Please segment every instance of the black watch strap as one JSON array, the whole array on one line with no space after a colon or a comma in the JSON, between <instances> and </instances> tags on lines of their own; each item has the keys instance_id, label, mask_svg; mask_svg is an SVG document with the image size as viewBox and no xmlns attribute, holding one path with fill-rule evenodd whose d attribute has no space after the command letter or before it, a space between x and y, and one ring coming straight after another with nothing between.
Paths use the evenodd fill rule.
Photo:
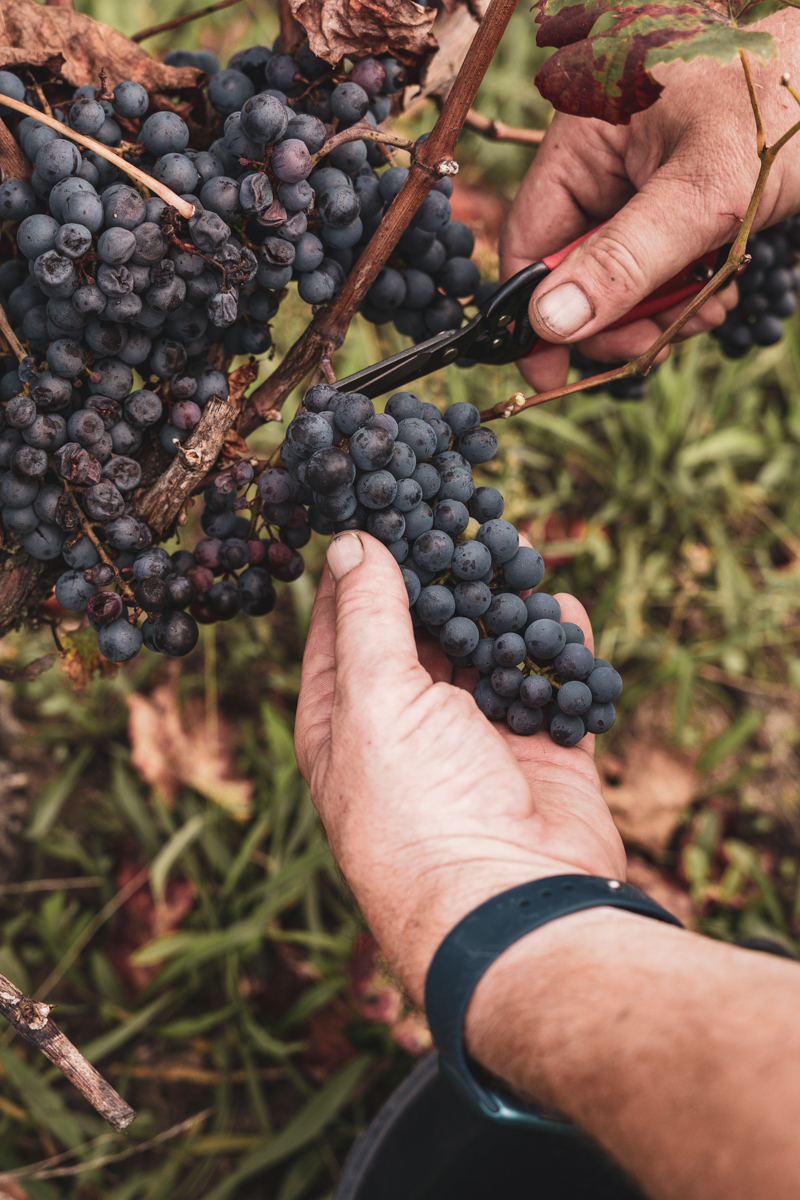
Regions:
<instances>
[{"instance_id":1,"label":"black watch strap","mask_svg":"<svg viewBox=\"0 0 800 1200\"><path fill-rule=\"evenodd\" d=\"M480 1083L468 1064L463 1045L463 1024L471 996L486 970L508 947L528 933L557 918L594 907L611 906L683 928L679 920L638 889L619 881L579 874L549 877L518 886L490 899L463 918L441 943L432 961L426 978L425 1007L433 1038L439 1052L441 1069L473 1106L490 1119L509 1124L572 1129L570 1124L551 1120L525 1108L522 1103L504 1098Z\"/></svg>"}]
</instances>

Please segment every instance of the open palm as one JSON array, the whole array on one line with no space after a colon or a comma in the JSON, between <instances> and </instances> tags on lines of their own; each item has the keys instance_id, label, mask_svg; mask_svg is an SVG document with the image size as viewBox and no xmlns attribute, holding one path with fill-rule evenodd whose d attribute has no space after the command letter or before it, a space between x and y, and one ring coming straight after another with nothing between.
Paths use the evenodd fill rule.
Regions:
<instances>
[{"instance_id":1,"label":"open palm","mask_svg":"<svg viewBox=\"0 0 800 1200\"><path fill-rule=\"evenodd\" d=\"M391 964L416 998L421 998L427 966L440 941L461 917L491 895L531 879L575 871L623 877L625 860L621 842L605 805L593 762L593 737L570 749L558 747L544 734L524 739L486 720L470 697L476 674L454 669L431 637L414 637L402 575L391 554L379 543L364 533L341 535L328 557L335 574L338 547L346 537L358 540L364 559L333 584L326 572L316 600L305 654L296 730L297 755L339 863ZM574 598L563 596L564 617L582 625L589 641L591 634L585 612Z\"/></svg>"}]
</instances>

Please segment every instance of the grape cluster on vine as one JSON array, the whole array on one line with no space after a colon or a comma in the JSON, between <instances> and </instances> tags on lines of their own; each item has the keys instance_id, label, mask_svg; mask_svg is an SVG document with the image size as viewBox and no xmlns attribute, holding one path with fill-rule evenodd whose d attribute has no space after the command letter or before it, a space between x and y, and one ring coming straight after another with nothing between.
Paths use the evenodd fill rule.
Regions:
<instances>
[{"instance_id":1,"label":"grape cluster on vine","mask_svg":"<svg viewBox=\"0 0 800 1200\"><path fill-rule=\"evenodd\" d=\"M169 560L132 503L142 482L141 456L156 441L173 457L197 428L212 397L225 401L230 387L222 363L237 355L264 355L272 345L271 324L292 281L304 302L319 306L335 296L407 176L376 143L359 137L319 156L329 138L359 122L377 129L405 81L405 69L393 56L360 60L346 76L301 46L295 58L257 45L235 56L224 71L210 54L167 56L174 65L195 65L206 72L209 123L221 135L207 145L176 112L153 110L147 91L136 81L122 80L107 93L88 83L54 108L53 116L70 129L112 148L195 208L187 222L161 198L143 195L113 163L35 118L0 109L34 168L30 182L10 178L0 185L0 214L14 241L0 265L0 303L26 355L19 363L4 359L0 379L0 509L4 530L37 560L63 562L55 596L66 609L87 612L105 657L124 662L145 645L169 655L186 654L198 639L197 620L226 619L238 611L268 611L275 599L271 579L295 579L303 567L297 550L311 534L304 513L294 505L265 500L257 515L245 518L253 467L240 462L206 488L202 539L189 563L184 550ZM450 220L449 181L444 180L419 209L391 265L380 274L363 307L367 316L394 322L417 339L462 323L461 301L480 288L469 229ZM13 72L1 71L0 94L41 109L41 102Z\"/></svg>"}]
</instances>

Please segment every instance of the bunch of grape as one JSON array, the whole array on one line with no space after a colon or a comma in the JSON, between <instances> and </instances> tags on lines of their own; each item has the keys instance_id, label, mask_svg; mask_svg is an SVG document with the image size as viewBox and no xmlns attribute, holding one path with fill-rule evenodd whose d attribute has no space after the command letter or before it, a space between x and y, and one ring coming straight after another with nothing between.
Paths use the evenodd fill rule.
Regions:
<instances>
[{"instance_id":1,"label":"bunch of grape","mask_svg":"<svg viewBox=\"0 0 800 1200\"><path fill-rule=\"evenodd\" d=\"M232 619L240 611L255 617L270 613L277 602L273 579L289 582L301 576L305 563L297 552L311 537L306 511L300 505L257 503L252 464L240 461L206 485L201 523L205 536L198 541L192 553L182 549L170 555L158 547L119 557L113 565L101 560L89 539L83 537L63 554L80 565L60 575L55 588L56 599L67 611L86 612L90 624L98 633L99 652L112 661L124 663L145 647L173 658L192 651L198 640L198 624ZM253 510L250 517L241 516L242 509Z\"/></svg>"},{"instance_id":2,"label":"bunch of grape","mask_svg":"<svg viewBox=\"0 0 800 1200\"><path fill-rule=\"evenodd\" d=\"M587 650L580 627L561 620L560 606L553 597L539 592L521 597L542 582L544 563L537 551L520 545L516 528L502 518L504 500L497 488L475 485L471 468L490 460L497 450L496 434L481 424L478 409L466 402L455 403L443 414L407 390L391 396L380 415L367 397L322 384L312 387L288 429L281 452L282 466L269 468L259 479L258 490L264 502L307 505L310 526L323 535L360 528L385 543L401 567L415 626L425 626L458 668L477 668L482 676L474 691L475 702L489 719L503 721L516 734L531 735L543 727L560 746L574 746L587 732L603 733L615 723L614 705L623 685L617 671Z\"/></svg>"},{"instance_id":3,"label":"bunch of grape","mask_svg":"<svg viewBox=\"0 0 800 1200\"><path fill-rule=\"evenodd\" d=\"M797 264L800 259L800 214L750 237L747 248L751 260L737 279L739 298L736 308L729 312L723 324L712 331L712 336L718 340L724 357L734 359L742 357L754 346L769 346L777 343L783 336L785 319L793 315L797 308L800 277Z\"/></svg>"},{"instance_id":4,"label":"bunch of grape","mask_svg":"<svg viewBox=\"0 0 800 1200\"><path fill-rule=\"evenodd\" d=\"M307 160L302 148L282 149L277 177L290 159L295 176L278 188L278 199L291 215L287 224L270 232L295 246L293 259L287 246L269 247L272 270L264 287L280 287L295 277L301 298L316 306L330 299L360 256L408 176L408 169L389 165L379 144L359 139L334 148L309 175L299 175ZM321 149L336 120L339 131L362 121L375 128L390 114L391 98L405 83L405 69L393 57L363 59L355 65L346 82L338 85L330 78L330 66L303 46L294 58L257 47L236 55L209 85L209 100L226 118L226 136L210 150L221 157L228 173L235 173L228 159L243 153L258 158L254 146L240 145L241 134L259 143L264 132L272 138L274 106L252 100L248 80L258 93L292 105L297 118L283 136L301 141L312 155ZM451 220L452 181L446 178L437 182L400 240L392 263L381 270L360 311L375 325L393 321L398 331L418 342L443 331L460 327L463 317L462 300L479 294L480 272L471 258L475 241L467 224ZM196 56L180 51L166 57L175 66L196 66L208 72L214 65L205 53ZM248 227L248 237L260 245L270 233L253 220ZM317 223L310 232L304 219L314 192ZM236 346L236 334L226 340Z\"/></svg>"},{"instance_id":5,"label":"bunch of grape","mask_svg":"<svg viewBox=\"0 0 800 1200\"><path fill-rule=\"evenodd\" d=\"M56 598L105 628L99 648L117 662L132 657L143 642L170 654L186 653L197 638L195 619L219 619L263 605L271 592L261 580L256 601L249 592L259 574L236 583L234 570L269 571L277 579L297 578L303 563L296 551L308 534L305 517L277 501L274 511L253 517L269 533L263 545L247 519L222 503L224 482L206 490L203 528L209 539L251 543L248 558L239 547L191 565L226 575L221 581L174 585L167 597L159 581L187 570L185 559L170 568L153 546L153 531L135 515L132 496L143 481L139 455L156 441L173 456L198 425L209 399L229 396L228 380L211 360L218 354L261 355L271 347L270 323L292 279L307 303L323 304L338 290L407 172L390 166L377 145L360 140L340 146L315 171L312 157L332 134L362 119L373 126L385 118L406 73L393 57L357 61L348 77L334 71L305 46L292 58L257 46L236 56L226 71L208 54L190 58L208 74L209 126L223 126L208 150L190 148L190 127L173 111L150 111L150 97L139 83L123 80L108 95L87 84L53 110L57 120L107 146L126 145L122 154L194 206L188 223L158 197L143 198L117 166L38 121L0 108L34 170L30 183L10 178L0 185L0 218L16 249L0 266L0 302L27 357L0 361L0 515L5 532L37 560L65 563ZM440 191L406 236L419 248L434 246L462 279L473 241L466 227L450 222L447 196ZM425 319L443 303L448 313L430 331L461 323L462 308L430 282ZM1 71L0 94L40 107L40 101L13 72ZM169 626L173 610L183 613L173 632L158 638L149 625ZM116 600L93 598L114 581ZM232 505L246 506L246 497L227 491ZM149 579L147 605L135 597Z\"/></svg>"}]
</instances>

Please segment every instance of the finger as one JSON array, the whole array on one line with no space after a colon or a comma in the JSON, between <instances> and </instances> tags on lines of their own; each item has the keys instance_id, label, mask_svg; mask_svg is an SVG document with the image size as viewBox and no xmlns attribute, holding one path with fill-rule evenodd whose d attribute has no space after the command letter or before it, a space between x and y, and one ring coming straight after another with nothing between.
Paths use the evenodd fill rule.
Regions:
<instances>
[{"instance_id":1,"label":"finger","mask_svg":"<svg viewBox=\"0 0 800 1200\"><path fill-rule=\"evenodd\" d=\"M368 705L395 708L411 702L430 682L430 678L420 665L408 602L408 595L399 566L386 547L366 533L349 531L332 538L327 554L327 563L332 577L335 612L335 700L362 709Z\"/></svg>"},{"instance_id":2,"label":"finger","mask_svg":"<svg viewBox=\"0 0 800 1200\"><path fill-rule=\"evenodd\" d=\"M594 653L594 643L592 627L587 613L582 604L571 594L559 593L554 596L561 606L561 622L566 621L576 624L583 631L587 648Z\"/></svg>"},{"instance_id":3,"label":"finger","mask_svg":"<svg viewBox=\"0 0 800 1200\"><path fill-rule=\"evenodd\" d=\"M733 233L733 217L720 212L716 189L702 187L705 174L700 164L688 164L677 156L655 172L621 210L570 254L535 291L530 304L530 319L537 332L552 342L582 340L594 336L621 318L690 262L724 243ZM687 223L686 212L692 212L692 221Z\"/></svg>"},{"instance_id":4,"label":"finger","mask_svg":"<svg viewBox=\"0 0 800 1200\"><path fill-rule=\"evenodd\" d=\"M501 239L500 252L501 280L505 279L530 264L563 248L618 210L633 195L633 188L624 171L620 149L628 142L629 132L625 127L613 129L602 122L567 116L557 113L518 192Z\"/></svg>"},{"instance_id":5,"label":"finger","mask_svg":"<svg viewBox=\"0 0 800 1200\"><path fill-rule=\"evenodd\" d=\"M309 631L303 656L301 680L295 726L295 747L299 766L305 778L309 780L317 755L328 737L334 692L335 670L334 646L335 632L335 611L332 587L328 572L324 570L312 611Z\"/></svg>"},{"instance_id":6,"label":"finger","mask_svg":"<svg viewBox=\"0 0 800 1200\"><path fill-rule=\"evenodd\" d=\"M566 383L570 366L569 351L565 346L548 345L546 349L538 350L534 356L518 360L516 365L524 380L537 392L543 392L553 390L562 386Z\"/></svg>"}]
</instances>

